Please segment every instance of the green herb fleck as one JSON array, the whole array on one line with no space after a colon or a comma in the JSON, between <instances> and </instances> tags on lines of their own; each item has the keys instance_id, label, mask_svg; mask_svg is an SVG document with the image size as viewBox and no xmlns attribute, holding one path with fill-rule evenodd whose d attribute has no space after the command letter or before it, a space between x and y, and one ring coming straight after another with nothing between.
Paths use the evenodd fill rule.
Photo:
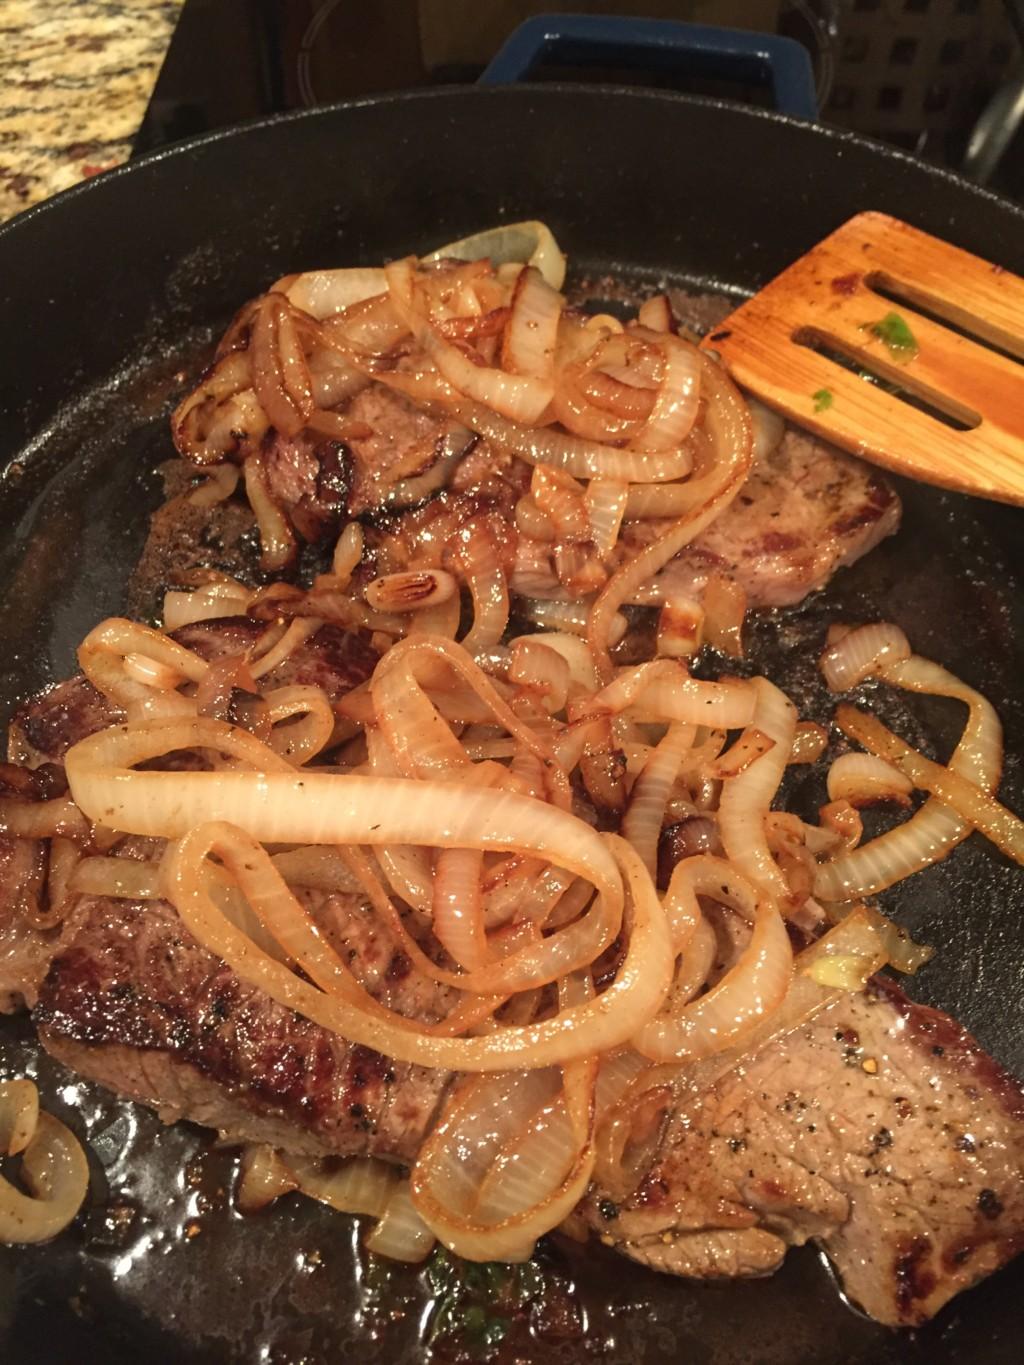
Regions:
<instances>
[{"instance_id":1,"label":"green herb fleck","mask_svg":"<svg viewBox=\"0 0 1024 1365\"><path fill-rule=\"evenodd\" d=\"M830 390L823 388L815 392L812 396L814 403L814 412L817 413L824 411L831 407L833 403L833 395Z\"/></svg>"},{"instance_id":2,"label":"green herb fleck","mask_svg":"<svg viewBox=\"0 0 1024 1365\"><path fill-rule=\"evenodd\" d=\"M530 1261L517 1266L514 1305L518 1307L539 1298L545 1287L545 1277L541 1269L534 1262Z\"/></svg>"},{"instance_id":3,"label":"green herb fleck","mask_svg":"<svg viewBox=\"0 0 1024 1365\"><path fill-rule=\"evenodd\" d=\"M459 1271L446 1251L439 1246L433 1253L426 1269L426 1275L431 1291L439 1297L450 1291L459 1281Z\"/></svg>"},{"instance_id":4,"label":"green herb fleck","mask_svg":"<svg viewBox=\"0 0 1024 1365\"><path fill-rule=\"evenodd\" d=\"M490 1316L482 1307L474 1305L466 1309L463 1316L462 1327L470 1345L478 1350L492 1349L501 1343L508 1331L508 1321L503 1318Z\"/></svg>"},{"instance_id":5,"label":"green herb fleck","mask_svg":"<svg viewBox=\"0 0 1024 1365\"><path fill-rule=\"evenodd\" d=\"M918 352L918 346L910 328L904 319L897 312L890 312L880 320L869 325L870 332L881 340L894 358L904 363L912 359Z\"/></svg>"},{"instance_id":6,"label":"green herb fleck","mask_svg":"<svg viewBox=\"0 0 1024 1365\"><path fill-rule=\"evenodd\" d=\"M541 1267L532 1262L521 1264L463 1262L440 1248L436 1248L425 1266L425 1278L435 1299L428 1326L427 1341L431 1348L445 1344L459 1347L461 1357L481 1362L492 1360L501 1345L518 1324L521 1329L530 1305L539 1301L545 1291L546 1277Z\"/></svg>"}]
</instances>

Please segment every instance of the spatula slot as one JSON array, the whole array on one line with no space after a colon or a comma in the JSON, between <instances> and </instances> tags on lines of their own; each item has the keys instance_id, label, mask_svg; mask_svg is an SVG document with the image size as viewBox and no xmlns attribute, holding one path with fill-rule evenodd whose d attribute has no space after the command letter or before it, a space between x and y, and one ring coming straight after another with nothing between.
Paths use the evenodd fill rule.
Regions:
<instances>
[{"instance_id":1,"label":"spatula slot","mask_svg":"<svg viewBox=\"0 0 1024 1365\"><path fill-rule=\"evenodd\" d=\"M967 431L978 427L982 420L981 415L927 386L911 382L894 366L889 366L874 356L868 356L849 347L841 340L812 328L803 327L792 333L792 342L809 349L842 369L855 374L947 427L957 431Z\"/></svg>"},{"instance_id":2,"label":"spatula slot","mask_svg":"<svg viewBox=\"0 0 1024 1365\"><path fill-rule=\"evenodd\" d=\"M914 284L899 280L883 272L872 272L864 277L864 285L889 302L910 307L926 318L1011 360L1024 363L1024 328L1020 334L1015 334L991 320L977 315L970 310Z\"/></svg>"}]
</instances>

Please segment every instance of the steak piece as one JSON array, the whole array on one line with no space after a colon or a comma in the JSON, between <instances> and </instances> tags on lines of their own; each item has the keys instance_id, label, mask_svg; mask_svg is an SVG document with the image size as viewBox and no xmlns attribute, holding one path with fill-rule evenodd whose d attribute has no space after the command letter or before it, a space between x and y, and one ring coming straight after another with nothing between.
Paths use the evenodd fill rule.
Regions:
<instances>
[{"instance_id":1,"label":"steak piece","mask_svg":"<svg viewBox=\"0 0 1024 1365\"><path fill-rule=\"evenodd\" d=\"M170 1123L183 1117L216 1129L228 1139L266 1142L298 1154L373 1154L403 1162L413 1160L449 1083L449 1073L391 1061L368 1048L349 1043L283 1007L241 979L189 935L172 906L159 900L141 903L107 898L82 898L44 983L34 1015L43 1046L69 1067L119 1093L152 1106ZM436 1020L448 1011L451 992L414 973L371 908L357 896L308 896L317 923L368 990L392 1009L425 1020Z\"/></svg>"},{"instance_id":2,"label":"steak piece","mask_svg":"<svg viewBox=\"0 0 1024 1365\"><path fill-rule=\"evenodd\" d=\"M801 429L789 427L776 449L756 464L736 499L697 539L668 564L641 599L651 603L672 595L699 597L710 572L721 571L744 586L749 607L778 607L796 604L826 584L837 570L853 563L898 529L902 507L895 491L880 472ZM662 531L665 522L637 522L627 527L623 537L627 550L641 547Z\"/></svg>"},{"instance_id":3,"label":"steak piece","mask_svg":"<svg viewBox=\"0 0 1024 1365\"><path fill-rule=\"evenodd\" d=\"M169 460L159 468L167 500L151 515L146 543L126 587L126 614L134 619L147 620L160 615L163 594L168 587L180 587L196 569L216 570L246 582L258 581L258 538L255 520L246 500L239 495L209 507L191 502L186 496L198 472L185 460Z\"/></svg>"},{"instance_id":4,"label":"steak piece","mask_svg":"<svg viewBox=\"0 0 1024 1365\"><path fill-rule=\"evenodd\" d=\"M52 761L60 761L72 745L122 719L123 714L102 696L83 675L78 675L45 689L28 700L16 712L11 723L37 755Z\"/></svg>"},{"instance_id":5,"label":"steak piece","mask_svg":"<svg viewBox=\"0 0 1024 1365\"><path fill-rule=\"evenodd\" d=\"M85 677L79 675L35 695L18 710L12 721L37 756L59 762L73 744L123 719L123 713L99 693ZM321 686L332 703L370 676L378 658L365 631L346 631L328 622L260 681L267 687L301 684ZM209 661L250 648L268 626L243 615L192 624L172 633L173 638Z\"/></svg>"},{"instance_id":6,"label":"steak piece","mask_svg":"<svg viewBox=\"0 0 1024 1365\"><path fill-rule=\"evenodd\" d=\"M288 438L273 430L263 439L262 452L269 491L300 535L306 542L315 542L337 532L344 507L348 481L341 447L338 443L304 433Z\"/></svg>"},{"instance_id":7,"label":"steak piece","mask_svg":"<svg viewBox=\"0 0 1024 1365\"><path fill-rule=\"evenodd\" d=\"M368 632L347 630L335 624L327 623L260 680L261 686L268 689L288 685L311 685L320 687L332 703L371 676L379 657L370 645ZM243 616L194 623L174 631L171 637L209 662L251 648L266 629L266 623Z\"/></svg>"},{"instance_id":8,"label":"steak piece","mask_svg":"<svg viewBox=\"0 0 1024 1365\"><path fill-rule=\"evenodd\" d=\"M789 1247L813 1239L824 1248L840 1274L846 1293L876 1320L895 1326L917 1325L935 1314L950 1298L1005 1263L1024 1246L1024 1092L951 1018L910 1002L894 984L880 977L866 991L845 997L699 1094L686 1094L675 1103L653 1163L633 1197L617 1209L599 1194L587 1203L587 1216L606 1241L645 1265L679 1274L706 1277L770 1273Z\"/></svg>"},{"instance_id":9,"label":"steak piece","mask_svg":"<svg viewBox=\"0 0 1024 1365\"><path fill-rule=\"evenodd\" d=\"M347 443L352 460L352 483L348 503L349 515L356 516L381 506L391 485L400 479L414 476L429 467L439 455L449 423L433 416L400 394L376 382L357 393L345 410L346 419L366 424L371 434L361 438L350 438Z\"/></svg>"},{"instance_id":10,"label":"steak piece","mask_svg":"<svg viewBox=\"0 0 1024 1365\"><path fill-rule=\"evenodd\" d=\"M33 927L26 913L32 898L38 889L44 864L44 843L39 840L0 835L0 1014L14 1012L35 1002L39 985L46 974L59 936L54 930L43 930Z\"/></svg>"}]
</instances>

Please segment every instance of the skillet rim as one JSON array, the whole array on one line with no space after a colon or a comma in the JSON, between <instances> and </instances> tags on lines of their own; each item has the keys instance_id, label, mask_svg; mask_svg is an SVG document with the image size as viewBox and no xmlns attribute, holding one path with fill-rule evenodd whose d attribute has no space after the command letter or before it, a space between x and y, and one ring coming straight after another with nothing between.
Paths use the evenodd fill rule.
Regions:
<instances>
[{"instance_id":1,"label":"skillet rim","mask_svg":"<svg viewBox=\"0 0 1024 1365\"><path fill-rule=\"evenodd\" d=\"M756 123L774 124L829 141L841 148L854 147L895 165L906 165L930 175L937 184L1007 212L1024 230L1024 207L948 168L931 163L898 148L856 132L733 101L629 86L562 82L537 82L493 87L463 84L389 92L274 114L217 128L158 148L43 199L0 224L0 264L5 243L44 217L122 180L179 157L184 158L209 146L258 135L268 128L330 119L343 111L451 99L526 99L548 94L592 100L616 100L712 109Z\"/></svg>"},{"instance_id":2,"label":"skillet rim","mask_svg":"<svg viewBox=\"0 0 1024 1365\"><path fill-rule=\"evenodd\" d=\"M413 108L428 100L449 100L457 108L482 97L502 101L547 101L554 105L571 95L578 100L594 102L615 99L625 106L641 107L681 105L692 109L717 110L724 116L738 115L737 126L751 128L777 125L783 128L798 125L809 137L822 138L841 155L844 150L863 151L879 166L912 168L917 175L924 173L939 193L947 194L951 209L966 215L973 205L984 205L997 212L1008 229L1024 227L1024 207L969 181L958 174L861 135L729 101L618 86L588 86L548 83L483 89L471 85L375 95L257 119L213 130L156 150L94 178L68 188L19 213L0 228L0 273L7 242L23 242L25 232L35 232L34 223L55 221L46 216L56 211L73 223L75 211L62 207L90 195L110 193L97 188L150 173L158 185L157 167L165 162L176 166L211 147L230 146L238 139L258 138L281 125L310 121L314 127L342 119L348 110L375 108ZM88 1344L88 1335L78 1338Z\"/></svg>"}]
</instances>

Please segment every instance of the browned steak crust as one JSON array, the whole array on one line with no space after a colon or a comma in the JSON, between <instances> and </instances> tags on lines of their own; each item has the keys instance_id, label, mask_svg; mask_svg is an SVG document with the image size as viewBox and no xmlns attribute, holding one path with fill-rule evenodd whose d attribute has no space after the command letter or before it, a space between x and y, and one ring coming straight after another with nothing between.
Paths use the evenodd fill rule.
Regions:
<instances>
[{"instance_id":1,"label":"browned steak crust","mask_svg":"<svg viewBox=\"0 0 1024 1365\"><path fill-rule=\"evenodd\" d=\"M74 743L123 719L123 714L80 674L31 698L16 713L13 723L36 753L52 760L60 760ZM272 687L296 684L320 686L332 702L370 677L378 658L365 631L348 631L327 623L266 675L265 684ZM266 629L266 624L241 615L188 625L172 633L173 638L209 661L249 649Z\"/></svg>"},{"instance_id":2,"label":"browned steak crust","mask_svg":"<svg viewBox=\"0 0 1024 1365\"><path fill-rule=\"evenodd\" d=\"M655 583L661 594L699 595L710 572L723 572L744 586L750 607L776 607L797 604L811 592L824 587L837 570L858 560L899 527L901 504L893 487L879 471L805 432L790 427L777 448L755 466L735 501L688 547L668 565ZM661 522L650 522L626 527L624 543L643 544L661 528Z\"/></svg>"},{"instance_id":3,"label":"browned steak crust","mask_svg":"<svg viewBox=\"0 0 1024 1365\"><path fill-rule=\"evenodd\" d=\"M371 1153L406 1162L414 1157L449 1081L448 1074L393 1062L367 1048L351 1044L287 1009L241 979L193 939L168 903L84 898L75 912L75 921L42 986L34 1016L44 1045L78 1072L158 1109L169 1120L185 1117L216 1128L230 1137L271 1141L294 1152L347 1155ZM398 1011L430 1020L439 1017L448 998L445 992L411 976L408 963L366 905L354 896L317 897L316 919L373 994Z\"/></svg>"},{"instance_id":4,"label":"browned steak crust","mask_svg":"<svg viewBox=\"0 0 1024 1365\"><path fill-rule=\"evenodd\" d=\"M698 1276L768 1273L780 1263L788 1246L815 1239L827 1250L851 1298L880 1322L911 1326L933 1316L952 1296L1008 1261L1024 1244L1024 1095L1017 1084L950 1017L910 1003L894 984L879 980L869 991L844 998L700 1094L684 1094L673 1111L655 1161L632 1199L616 1210L598 1197L588 1205L592 1224L630 1256L661 1269Z\"/></svg>"}]
</instances>

